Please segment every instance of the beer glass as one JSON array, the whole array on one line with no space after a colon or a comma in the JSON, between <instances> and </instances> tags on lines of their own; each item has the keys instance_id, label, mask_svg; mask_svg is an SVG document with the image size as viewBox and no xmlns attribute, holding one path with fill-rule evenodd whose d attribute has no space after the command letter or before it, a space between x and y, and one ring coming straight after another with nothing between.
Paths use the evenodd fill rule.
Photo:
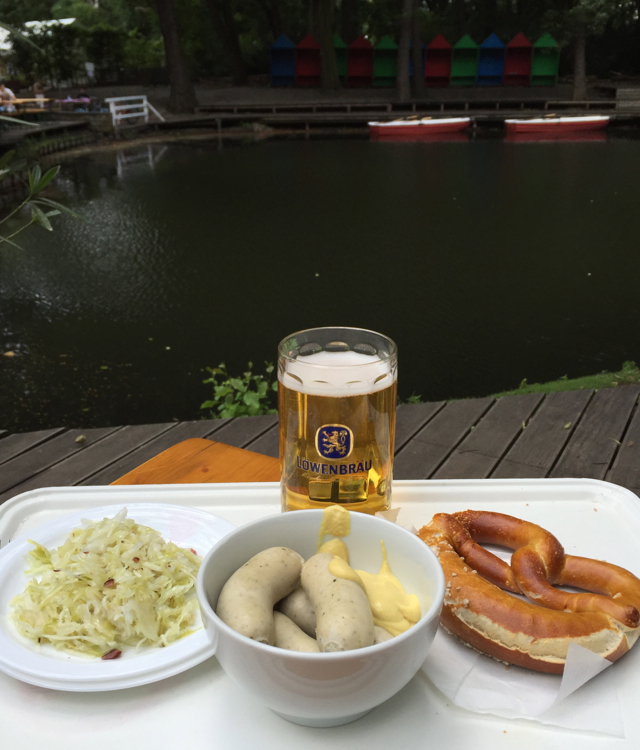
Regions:
<instances>
[{"instance_id":1,"label":"beer glass","mask_svg":"<svg viewBox=\"0 0 640 750\"><path fill-rule=\"evenodd\" d=\"M324 507L328 504L343 504L350 509L373 514L390 506L397 383L397 348L393 341L379 333L355 328L330 327L305 330L289 336L280 343L278 362L282 511Z\"/></svg>"}]
</instances>

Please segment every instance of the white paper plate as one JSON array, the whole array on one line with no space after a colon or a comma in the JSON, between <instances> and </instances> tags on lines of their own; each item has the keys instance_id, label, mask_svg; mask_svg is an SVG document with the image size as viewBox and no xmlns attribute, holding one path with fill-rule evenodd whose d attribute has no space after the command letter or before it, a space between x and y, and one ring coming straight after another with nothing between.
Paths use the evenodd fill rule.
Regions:
<instances>
[{"instance_id":1,"label":"white paper plate","mask_svg":"<svg viewBox=\"0 0 640 750\"><path fill-rule=\"evenodd\" d=\"M165 648L125 649L119 659L106 661L71 655L48 646L41 646L19 635L9 619L10 600L25 588L27 581L25 555L33 548L27 539L32 539L49 548L60 546L72 529L81 525L82 519L97 520L115 515L124 505L112 505L82 510L51 521L18 537L0 551L0 670L15 678L37 686L68 691L102 691L133 687L157 681L189 669L213 655L215 647L203 628ZM199 555L204 555L223 537L235 528L230 522L202 510L174 505L149 503L126 504L129 518L158 531L164 539L181 546L195 549Z\"/></svg>"}]
</instances>

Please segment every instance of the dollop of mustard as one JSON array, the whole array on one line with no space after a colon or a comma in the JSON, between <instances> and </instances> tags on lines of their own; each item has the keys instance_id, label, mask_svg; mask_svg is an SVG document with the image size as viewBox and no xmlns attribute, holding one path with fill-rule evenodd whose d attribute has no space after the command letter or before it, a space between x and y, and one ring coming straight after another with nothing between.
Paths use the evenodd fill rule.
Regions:
<instances>
[{"instance_id":1,"label":"dollop of mustard","mask_svg":"<svg viewBox=\"0 0 640 750\"><path fill-rule=\"evenodd\" d=\"M362 581L373 613L374 623L394 636L406 631L420 619L421 615L420 603L416 594L407 594L398 578L393 575L388 562L384 542L381 541L383 561L379 574L371 574L361 570L355 571Z\"/></svg>"},{"instance_id":2,"label":"dollop of mustard","mask_svg":"<svg viewBox=\"0 0 640 750\"><path fill-rule=\"evenodd\" d=\"M341 538L350 534L350 512L340 505L330 505L324 511L321 526L319 531L317 551L335 555L329 565L329 570L332 575L355 582L366 592L375 624L395 636L406 631L421 618L421 606L416 594L407 594L398 578L392 574L388 561L384 542L381 541L383 561L379 572L375 575L361 570L355 570L349 566L349 551ZM326 535L333 537L325 542Z\"/></svg>"},{"instance_id":3,"label":"dollop of mustard","mask_svg":"<svg viewBox=\"0 0 640 750\"><path fill-rule=\"evenodd\" d=\"M350 514L343 506L337 505L331 505L324 509L322 520L319 531L317 549L317 553L327 553L335 555L343 560L347 563L349 562L349 555L347 547L341 538L350 534ZM325 542L325 536L333 537Z\"/></svg>"}]
</instances>

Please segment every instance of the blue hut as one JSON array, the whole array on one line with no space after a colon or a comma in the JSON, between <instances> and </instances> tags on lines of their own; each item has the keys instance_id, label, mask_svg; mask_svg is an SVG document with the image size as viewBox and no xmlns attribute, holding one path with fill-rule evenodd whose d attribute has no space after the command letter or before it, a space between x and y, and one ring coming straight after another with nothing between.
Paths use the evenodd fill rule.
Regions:
<instances>
[{"instance_id":1,"label":"blue hut","mask_svg":"<svg viewBox=\"0 0 640 750\"><path fill-rule=\"evenodd\" d=\"M286 34L282 34L273 44L270 51L270 74L271 86L294 86L296 81L296 48L294 44Z\"/></svg>"},{"instance_id":2,"label":"blue hut","mask_svg":"<svg viewBox=\"0 0 640 750\"><path fill-rule=\"evenodd\" d=\"M477 85L502 85L504 76L504 71L506 47L496 34L494 32L480 44L478 61L477 80Z\"/></svg>"}]
</instances>

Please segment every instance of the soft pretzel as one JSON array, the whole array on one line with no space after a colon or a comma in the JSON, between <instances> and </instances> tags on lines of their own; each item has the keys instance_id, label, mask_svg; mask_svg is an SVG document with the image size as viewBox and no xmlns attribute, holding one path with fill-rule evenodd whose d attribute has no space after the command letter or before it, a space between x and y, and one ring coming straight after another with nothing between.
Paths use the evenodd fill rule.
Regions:
<instances>
[{"instance_id":1,"label":"soft pretzel","mask_svg":"<svg viewBox=\"0 0 640 750\"><path fill-rule=\"evenodd\" d=\"M441 620L443 626L474 648L504 662L544 672L563 673L569 644L574 642L612 661L618 659L631 648L640 633L640 579L621 567L588 558L565 555L562 545L552 534L535 524L499 513L480 511L465 511L451 515L438 513L418 534L438 556L445 574L446 590ZM482 547L482 543L496 544L512 549L511 566ZM553 584L572 586L592 593L571 593L555 588ZM513 594L526 596L530 601Z\"/></svg>"}]
</instances>

